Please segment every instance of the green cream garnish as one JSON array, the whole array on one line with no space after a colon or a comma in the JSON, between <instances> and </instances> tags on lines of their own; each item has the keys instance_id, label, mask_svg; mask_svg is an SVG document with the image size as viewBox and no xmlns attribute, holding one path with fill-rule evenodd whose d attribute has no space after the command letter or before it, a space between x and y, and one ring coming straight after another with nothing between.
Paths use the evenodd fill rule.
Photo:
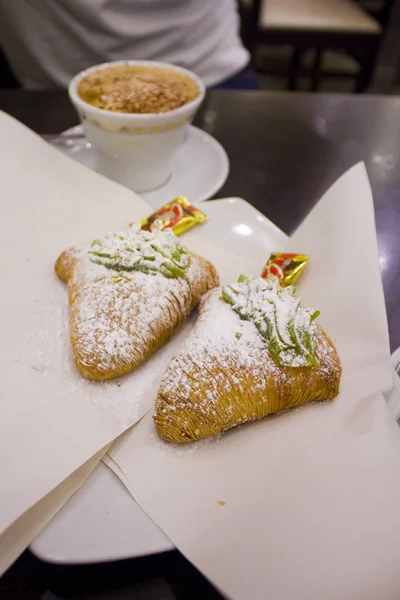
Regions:
<instances>
[{"instance_id":1,"label":"green cream garnish","mask_svg":"<svg viewBox=\"0 0 400 600\"><path fill-rule=\"evenodd\" d=\"M299 299L295 295L295 290L294 286L281 287L278 281L260 278L254 279L241 275L237 284L225 286L222 293L223 298L239 316L242 320L253 322L264 341L270 354L279 365L295 367L314 366L318 364L315 355L317 325L314 320L319 316L319 311L302 306Z\"/></svg>"},{"instance_id":2,"label":"green cream garnish","mask_svg":"<svg viewBox=\"0 0 400 600\"><path fill-rule=\"evenodd\" d=\"M180 243L178 239L171 230L148 232L135 225L131 225L128 230L117 233L110 233L102 238L93 241L88 252L91 261L118 272L125 272L140 271L147 274L160 274L168 278L175 278L184 276L189 264L189 253Z\"/></svg>"}]
</instances>

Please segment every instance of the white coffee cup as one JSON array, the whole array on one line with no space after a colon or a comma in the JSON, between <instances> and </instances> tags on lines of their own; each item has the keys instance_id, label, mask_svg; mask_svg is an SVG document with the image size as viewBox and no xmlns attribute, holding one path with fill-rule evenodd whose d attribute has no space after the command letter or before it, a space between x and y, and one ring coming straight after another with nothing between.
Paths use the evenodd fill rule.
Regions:
<instances>
[{"instance_id":1,"label":"white coffee cup","mask_svg":"<svg viewBox=\"0 0 400 600\"><path fill-rule=\"evenodd\" d=\"M89 141L96 156L98 170L105 175L138 192L143 192L155 189L165 183L170 176L175 155L185 138L187 129L204 97L205 89L203 82L193 73L185 69L166 63L151 61L126 60L100 64L81 72L72 79L69 85L69 96L79 115ZM164 113L140 114L116 112L105 110L89 104L78 95L77 88L81 80L89 74L101 69L121 65L159 67L178 72L192 79L197 85L198 95L194 100L176 109Z\"/></svg>"}]
</instances>

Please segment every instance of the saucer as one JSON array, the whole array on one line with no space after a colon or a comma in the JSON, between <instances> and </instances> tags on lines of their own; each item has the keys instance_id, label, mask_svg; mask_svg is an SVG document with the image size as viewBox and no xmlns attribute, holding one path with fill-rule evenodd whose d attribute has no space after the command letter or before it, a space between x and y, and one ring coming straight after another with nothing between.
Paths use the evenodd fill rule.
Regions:
<instances>
[{"instance_id":1,"label":"saucer","mask_svg":"<svg viewBox=\"0 0 400 600\"><path fill-rule=\"evenodd\" d=\"M184 145L177 152L171 176L165 184L157 189L139 194L153 207L157 208L161 205L179 195L187 196L191 202L195 204L212 197L222 186L226 180L229 172L229 159L223 147L212 136L200 129L190 125ZM64 144L53 143L54 147L84 165L94 170L98 170L96 166L96 158L86 137L77 137ZM62 136L78 136L83 133L82 126L78 125L63 132Z\"/></svg>"}]
</instances>

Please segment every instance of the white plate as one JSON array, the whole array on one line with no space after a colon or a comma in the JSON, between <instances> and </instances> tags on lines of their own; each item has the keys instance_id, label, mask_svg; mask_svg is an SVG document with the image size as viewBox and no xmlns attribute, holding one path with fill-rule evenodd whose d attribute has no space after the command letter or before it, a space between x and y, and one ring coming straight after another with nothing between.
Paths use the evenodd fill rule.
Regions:
<instances>
[{"instance_id":1,"label":"white plate","mask_svg":"<svg viewBox=\"0 0 400 600\"><path fill-rule=\"evenodd\" d=\"M396 420L400 423L400 357L400 347L393 352L391 359L391 365L393 369L393 388L391 393L387 401L389 410Z\"/></svg>"},{"instance_id":2,"label":"white plate","mask_svg":"<svg viewBox=\"0 0 400 600\"><path fill-rule=\"evenodd\" d=\"M104 464L100 464L83 487L77 492L53 520L31 545L32 552L42 560L61 564L102 562L143 556L174 549L171 542L140 508L118 478ZM263 262L263 257L267 258L270 252L281 247L286 238L285 234L271 222L245 201L239 198L230 198L206 203L202 208L211 218L202 227L202 233L215 244L237 253L238 249L251 260ZM400 385L389 399L389 407L394 416L400 416ZM400 362L400 350L393 358L393 364Z\"/></svg>"},{"instance_id":3,"label":"white plate","mask_svg":"<svg viewBox=\"0 0 400 600\"><path fill-rule=\"evenodd\" d=\"M152 207L156 208L179 195L187 196L193 204L197 203L210 198L222 187L229 173L229 159L223 147L209 134L193 126L189 126L186 140L176 156L171 177L164 185L155 190L140 194ZM96 161L89 142L84 137L71 140L67 144L53 143L55 147L77 161L96 171ZM76 136L82 134L82 126L79 125L63 132L62 136Z\"/></svg>"},{"instance_id":4,"label":"white plate","mask_svg":"<svg viewBox=\"0 0 400 600\"><path fill-rule=\"evenodd\" d=\"M173 549L171 542L140 508L118 478L103 464L100 464L83 487L74 496L32 544L31 549L36 556L45 561L61 563L91 563L137 557ZM211 217L202 227L202 234L215 244L237 253L239 249L250 259L262 263L268 256L270 252L280 248L287 236L265 217L244 200L237 198L231 198L211 202L203 205L203 210Z\"/></svg>"}]
</instances>

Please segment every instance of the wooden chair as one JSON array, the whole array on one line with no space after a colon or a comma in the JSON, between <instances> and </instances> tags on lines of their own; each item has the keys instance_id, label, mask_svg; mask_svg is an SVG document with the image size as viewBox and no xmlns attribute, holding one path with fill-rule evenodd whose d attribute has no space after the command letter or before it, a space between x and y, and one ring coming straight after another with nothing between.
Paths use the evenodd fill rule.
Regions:
<instances>
[{"instance_id":1,"label":"wooden chair","mask_svg":"<svg viewBox=\"0 0 400 600\"><path fill-rule=\"evenodd\" d=\"M350 0L245 0L242 7L244 39L252 54L255 69L260 72L272 72L257 64L257 50L262 44L279 45L290 45L293 49L288 75L288 89L297 89L297 77L303 74L301 62L302 57L307 50L314 48L314 61L312 67L305 73L309 76L311 90L317 90L322 76L355 76L347 71L339 70L322 73L323 52L329 49L344 50L355 58L360 66L356 77L355 92L363 92L370 82L376 56L383 33L383 26L378 20L367 13L361 6Z\"/></svg>"}]
</instances>

